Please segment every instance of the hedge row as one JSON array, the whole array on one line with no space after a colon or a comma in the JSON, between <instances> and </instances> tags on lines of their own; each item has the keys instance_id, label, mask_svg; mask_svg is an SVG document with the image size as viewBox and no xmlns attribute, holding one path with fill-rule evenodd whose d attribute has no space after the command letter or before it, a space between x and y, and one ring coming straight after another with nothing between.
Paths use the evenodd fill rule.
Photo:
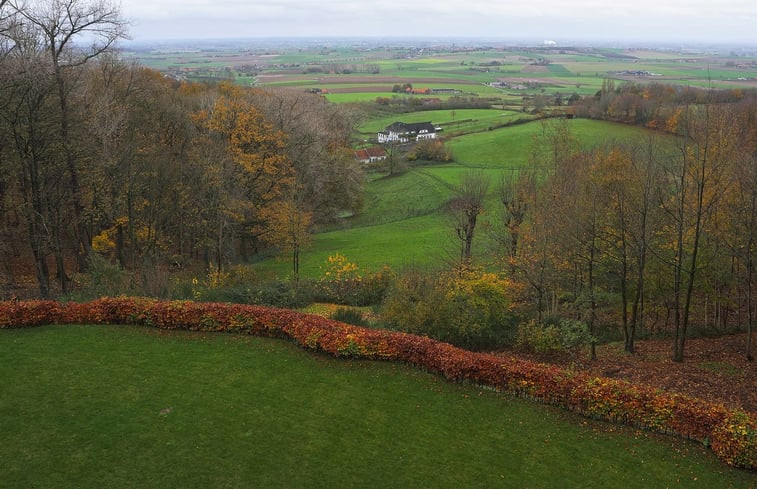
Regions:
<instances>
[{"instance_id":1,"label":"hedge row","mask_svg":"<svg viewBox=\"0 0 757 489\"><path fill-rule=\"evenodd\" d=\"M30 327L47 324L135 324L167 329L180 329L196 331L216 331L291 338L302 346L334 355L397 361L416 365L455 381L467 381L559 406L592 418L602 419L693 439L710 446L716 455L727 464L750 469L757 468L757 425L746 412L682 395L667 393L617 380L598 377L524 360L471 352L428 338L404 333L369 329L349 325L317 316L268 307L214 303L170 302L139 298L105 298L86 303L59 303L51 301L0 302L0 329Z\"/></svg>"}]
</instances>

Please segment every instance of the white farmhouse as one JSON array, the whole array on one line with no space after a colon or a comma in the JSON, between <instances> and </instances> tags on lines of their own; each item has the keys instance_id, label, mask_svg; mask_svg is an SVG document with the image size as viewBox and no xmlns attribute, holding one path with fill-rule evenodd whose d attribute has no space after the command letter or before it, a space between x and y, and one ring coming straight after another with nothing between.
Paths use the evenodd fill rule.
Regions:
<instances>
[{"instance_id":1,"label":"white farmhouse","mask_svg":"<svg viewBox=\"0 0 757 489\"><path fill-rule=\"evenodd\" d=\"M431 122L411 123L395 122L378 133L378 143L388 143L393 142L406 143L412 141L418 141L426 139L436 139L436 130Z\"/></svg>"}]
</instances>

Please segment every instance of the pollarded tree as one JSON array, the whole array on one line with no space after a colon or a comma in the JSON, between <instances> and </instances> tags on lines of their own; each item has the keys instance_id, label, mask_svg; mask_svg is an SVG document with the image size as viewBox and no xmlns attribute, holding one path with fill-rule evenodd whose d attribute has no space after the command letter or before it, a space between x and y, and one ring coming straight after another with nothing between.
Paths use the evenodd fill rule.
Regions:
<instances>
[{"instance_id":1,"label":"pollarded tree","mask_svg":"<svg viewBox=\"0 0 757 489\"><path fill-rule=\"evenodd\" d=\"M460 183L455 189L455 196L450 206L452 212L455 218L455 231L460 244L460 263L464 265L471 262L472 245L479 215L484 212L484 203L489 187L489 179L481 171L469 171L463 175Z\"/></svg>"},{"instance_id":2,"label":"pollarded tree","mask_svg":"<svg viewBox=\"0 0 757 489\"><path fill-rule=\"evenodd\" d=\"M511 275L515 275L515 261L518 253L521 228L526 218L529 208L529 195L533 194L535 182L532 174L528 172L523 172L515 179L512 174L508 176L503 176L500 182L499 193L500 202L502 206L501 223L505 231L498 240L505 249Z\"/></svg>"}]
</instances>

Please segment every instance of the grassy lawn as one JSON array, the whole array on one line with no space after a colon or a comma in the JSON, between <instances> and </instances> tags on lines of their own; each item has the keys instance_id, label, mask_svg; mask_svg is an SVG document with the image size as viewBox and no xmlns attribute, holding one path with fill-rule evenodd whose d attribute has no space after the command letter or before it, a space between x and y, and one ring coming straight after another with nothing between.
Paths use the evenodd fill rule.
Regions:
<instances>
[{"instance_id":1,"label":"grassy lawn","mask_svg":"<svg viewBox=\"0 0 757 489\"><path fill-rule=\"evenodd\" d=\"M240 336L160 332L142 328L106 326L61 326L0 331L0 433L1 487L110 488L133 487L287 487L517 487L549 488L750 487L754 475L727 468L702 447L688 442L587 421L567 413L470 386L453 384L406 366L364 361L338 360L306 353L284 341Z\"/></svg>"}]
</instances>

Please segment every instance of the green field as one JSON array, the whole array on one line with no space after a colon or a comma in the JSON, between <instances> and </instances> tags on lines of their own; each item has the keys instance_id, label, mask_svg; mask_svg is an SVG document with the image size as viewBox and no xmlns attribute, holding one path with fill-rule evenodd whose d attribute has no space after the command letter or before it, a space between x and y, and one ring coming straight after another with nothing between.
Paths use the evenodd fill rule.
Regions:
<instances>
[{"instance_id":1,"label":"green field","mask_svg":"<svg viewBox=\"0 0 757 489\"><path fill-rule=\"evenodd\" d=\"M461 136L452 140L447 144L453 153L456 162L468 166L487 168L518 169L526 167L534 144L534 139L542 132L544 123L537 121L502 129ZM615 140L626 140L652 133L652 131L636 127L608 122L583 119L568 120L572 133L580 143L588 147Z\"/></svg>"},{"instance_id":2,"label":"green field","mask_svg":"<svg viewBox=\"0 0 757 489\"><path fill-rule=\"evenodd\" d=\"M531 169L534 141L543 129L542 121L499 127L535 116L521 111L535 96L561 93L565 99L573 93L590 96L597 92L608 77L621 84L624 77L643 84L649 81L690 85L730 84L730 88L755 86L753 81L735 82L737 77L757 77L752 57L682 51L595 48L483 47L460 49L452 47L373 46L314 46L298 49L289 47L261 49L246 47L242 53L227 49L143 53L134 55L152 67L182 66L204 76L226 76L220 67L225 61L238 83L303 90L318 88L328 90L327 99L335 103L356 104L354 108L364 118L354 137L358 144L373 144L377 132L394 122L431 122L442 129L440 135L454 156L454 163L411 168L404 174L387 178L372 174L365 186L363 211L315 235L312 245L300 253L303 276L317 277L328 256L341 252L364 268L376 269L386 264L395 267L446 263L455 253L453 227L446 209L461 175L472 168L482 171L490 178L490 207L483 216L484 223L496 220L495 190L502 174ZM465 95L498 98L492 105L509 109L462 109L392 113L392 109L374 103L377 97L425 98L449 99L449 95L398 95L391 92L392 84L410 82L416 88L457 88ZM570 120L571 132L586 147L612 140L632 140L652 133L642 128L590 120ZM290 268L287 260L265 260L254 266L260 271L285 276ZM256 64L256 75L238 76L233 69L242 61ZM475 243L477 258L487 261L487 237L480 234ZM614 72L644 70L665 76L623 77ZM509 83L511 88L494 88L486 84L497 81Z\"/></svg>"},{"instance_id":3,"label":"green field","mask_svg":"<svg viewBox=\"0 0 757 489\"><path fill-rule=\"evenodd\" d=\"M453 163L411 167L407 172L390 177L375 173L365 184L363 211L341 223L342 228L316 234L311 246L300 253L302 276L314 278L320 276L328 257L340 252L364 269L379 270L384 264L398 270L408 266L438 266L454 262L458 250L453 223L446 206L454 195L454 189L463 174L471 170L481 171L490 180L488 206L481 220L483 224L496 222L498 209L495 197L500 178L513 171L529 170L534 140L544 128L542 120L455 137L446 142L456 159ZM614 139L631 140L653 133L646 129L602 121L576 119L566 121L577 140L588 148ZM264 261L255 265L257 271L286 276L291 265L284 259ZM490 259L488 251L492 245L490 237L482 231L474 243L474 253L483 263ZM445 116L449 117L449 111L410 113L405 121L440 120ZM500 117L502 110L462 111L457 112L480 117ZM394 118L389 117L363 127L379 127Z\"/></svg>"},{"instance_id":4,"label":"green field","mask_svg":"<svg viewBox=\"0 0 757 489\"><path fill-rule=\"evenodd\" d=\"M465 86L464 91L484 96L512 95L517 96L555 93L591 95L598 89L605 78L630 79L615 73L627 70L650 71L664 76L629 78L637 83L658 82L686 85L755 88L757 72L754 66L755 57L704 52L657 50L558 47L554 48L489 47L461 50L442 45L419 51L410 47L362 46L358 49L352 46L255 48L254 43L242 43L236 50L231 46L191 46L170 50L160 49L124 52L125 56L152 68L173 73L182 78L197 79L208 76L224 77L235 76L239 84L250 85L250 79L234 71L243 65L254 65L260 75L286 76L286 81L266 81L263 86L320 87L322 78L329 78L329 84L352 84L366 87L391 84L400 80L421 87L439 87L451 84ZM503 78L518 81L533 81L537 84L526 90L497 90L485 85ZM364 90L330 95L329 99L338 102L360 102L374 100L375 96L367 96ZM329 73L336 64L346 67L349 72ZM307 73L315 68L321 73Z\"/></svg>"},{"instance_id":5,"label":"green field","mask_svg":"<svg viewBox=\"0 0 757 489\"><path fill-rule=\"evenodd\" d=\"M748 488L754 481L753 474L727 468L701 445L586 420L558 410L467 385L451 383L401 364L337 359L306 353L286 341L230 335L157 331L143 328L112 326L51 326L32 329L0 331L0 433L1 487L109 488L306 487L501 487Z\"/></svg>"}]
</instances>

